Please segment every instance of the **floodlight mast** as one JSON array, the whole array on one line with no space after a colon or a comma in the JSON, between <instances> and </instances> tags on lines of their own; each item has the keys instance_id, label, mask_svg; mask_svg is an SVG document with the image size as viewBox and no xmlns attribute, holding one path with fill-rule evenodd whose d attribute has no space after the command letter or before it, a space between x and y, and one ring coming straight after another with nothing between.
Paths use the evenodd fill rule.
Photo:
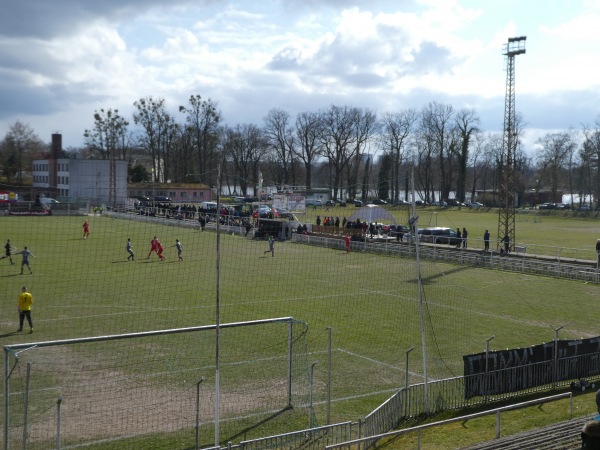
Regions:
<instances>
[{"instance_id":1,"label":"floodlight mast","mask_svg":"<svg viewBox=\"0 0 600 450\"><path fill-rule=\"evenodd\" d=\"M505 104L504 122L500 174L499 211L497 247L501 247L501 242L508 237L509 241L508 251L514 248L516 235L515 228L515 156L518 139L515 103L515 74L514 70L515 56L526 53L525 46L526 36L509 38L503 49L503 54L506 58L507 64L507 69Z\"/></svg>"}]
</instances>

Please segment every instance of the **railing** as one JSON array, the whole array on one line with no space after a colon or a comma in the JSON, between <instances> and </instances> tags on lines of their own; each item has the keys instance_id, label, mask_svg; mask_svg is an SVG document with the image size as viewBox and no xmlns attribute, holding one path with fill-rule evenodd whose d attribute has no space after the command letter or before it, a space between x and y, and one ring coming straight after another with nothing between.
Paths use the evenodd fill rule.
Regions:
<instances>
[{"instance_id":1,"label":"railing","mask_svg":"<svg viewBox=\"0 0 600 450\"><path fill-rule=\"evenodd\" d=\"M418 448L421 448L420 441L421 439L420 432L425 429L445 425L456 422L465 422L472 419L492 414L496 414L496 438L499 438L501 434L501 427L500 412L519 409L537 404L547 403L552 401L556 401L568 398L570 399L569 406L569 418L573 418L573 404L572 393L569 392L541 398L507 406L500 407L480 412L445 420L421 425L405 429L393 431L372 436L356 439L342 443L330 445L324 448L328 450L359 447L360 449L361 444L368 444L375 440L390 437L396 437L400 435L415 432L419 433L418 440Z\"/></svg>"},{"instance_id":2,"label":"railing","mask_svg":"<svg viewBox=\"0 0 600 450\"><path fill-rule=\"evenodd\" d=\"M360 436L360 424L357 426L356 422L344 422L336 424L319 427L262 438L255 439L241 442L237 447L243 450L276 449L282 449L286 448L291 449L319 450L324 448L328 445L336 444L342 442L353 439Z\"/></svg>"},{"instance_id":3,"label":"railing","mask_svg":"<svg viewBox=\"0 0 600 450\"><path fill-rule=\"evenodd\" d=\"M600 276L595 255L592 260L588 259L562 257L558 258L532 254L528 246L526 253L520 253L500 254L496 252L486 252L471 248L466 249L440 244L420 244L420 255L421 259L446 261L452 263L501 270L580 280L596 283L600 282ZM351 241L351 250L388 254L411 258L415 258L415 245L407 243L399 243L392 239L368 239L359 241ZM293 234L291 239L295 242L343 250L345 248L343 239L326 236ZM583 255L583 249L562 249L560 253Z\"/></svg>"}]
</instances>

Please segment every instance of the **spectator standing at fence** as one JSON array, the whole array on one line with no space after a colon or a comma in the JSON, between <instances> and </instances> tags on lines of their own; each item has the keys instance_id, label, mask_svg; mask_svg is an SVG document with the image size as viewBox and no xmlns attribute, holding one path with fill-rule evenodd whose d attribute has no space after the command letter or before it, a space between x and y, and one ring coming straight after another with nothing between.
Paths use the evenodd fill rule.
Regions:
<instances>
[{"instance_id":1,"label":"spectator standing at fence","mask_svg":"<svg viewBox=\"0 0 600 450\"><path fill-rule=\"evenodd\" d=\"M489 249L490 235L489 230L486 229L483 237L484 241L484 251L489 251Z\"/></svg>"},{"instance_id":2,"label":"spectator standing at fence","mask_svg":"<svg viewBox=\"0 0 600 450\"><path fill-rule=\"evenodd\" d=\"M457 248L461 248L462 244L462 235L460 229L461 228L457 228L456 232L457 234L457 238L458 242L456 246Z\"/></svg>"},{"instance_id":3,"label":"spectator standing at fence","mask_svg":"<svg viewBox=\"0 0 600 450\"><path fill-rule=\"evenodd\" d=\"M33 328L31 314L32 299L32 295L28 292L26 286L22 286L22 291L18 298L19 322L20 326L18 331L22 331L24 320L26 317L30 328L30 333L33 333Z\"/></svg>"},{"instance_id":4,"label":"spectator standing at fence","mask_svg":"<svg viewBox=\"0 0 600 450\"><path fill-rule=\"evenodd\" d=\"M351 249L351 242L350 235L348 234L346 234L344 239L345 241L345 245L346 253L350 253Z\"/></svg>"},{"instance_id":5,"label":"spectator standing at fence","mask_svg":"<svg viewBox=\"0 0 600 450\"><path fill-rule=\"evenodd\" d=\"M596 249L597 255L598 265L600 265L600 239L598 239L596 243Z\"/></svg>"},{"instance_id":6,"label":"spectator standing at fence","mask_svg":"<svg viewBox=\"0 0 600 450\"><path fill-rule=\"evenodd\" d=\"M318 215L316 219L316 225L319 226L320 226L321 222L320 216Z\"/></svg>"},{"instance_id":7,"label":"spectator standing at fence","mask_svg":"<svg viewBox=\"0 0 600 450\"><path fill-rule=\"evenodd\" d=\"M462 245L463 248L467 248L467 241L468 233L466 229L466 228L463 227L462 232L462 236L463 240Z\"/></svg>"},{"instance_id":8,"label":"spectator standing at fence","mask_svg":"<svg viewBox=\"0 0 600 450\"><path fill-rule=\"evenodd\" d=\"M508 234L506 235L505 235L501 242L505 243L504 244L504 252L508 254L509 252L510 254L510 238Z\"/></svg>"}]
</instances>

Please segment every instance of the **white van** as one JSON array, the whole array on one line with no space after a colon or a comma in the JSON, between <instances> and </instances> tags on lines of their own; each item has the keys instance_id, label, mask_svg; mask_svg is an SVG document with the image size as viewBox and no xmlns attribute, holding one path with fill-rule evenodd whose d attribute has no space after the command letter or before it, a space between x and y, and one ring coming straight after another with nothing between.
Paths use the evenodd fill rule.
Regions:
<instances>
[{"instance_id":1,"label":"white van","mask_svg":"<svg viewBox=\"0 0 600 450\"><path fill-rule=\"evenodd\" d=\"M60 202L52 198L46 197L39 197L40 205L46 208L49 208L54 205L60 204Z\"/></svg>"},{"instance_id":2,"label":"white van","mask_svg":"<svg viewBox=\"0 0 600 450\"><path fill-rule=\"evenodd\" d=\"M206 201L200 203L200 209L205 210L216 210L217 208L217 203L215 202Z\"/></svg>"}]
</instances>

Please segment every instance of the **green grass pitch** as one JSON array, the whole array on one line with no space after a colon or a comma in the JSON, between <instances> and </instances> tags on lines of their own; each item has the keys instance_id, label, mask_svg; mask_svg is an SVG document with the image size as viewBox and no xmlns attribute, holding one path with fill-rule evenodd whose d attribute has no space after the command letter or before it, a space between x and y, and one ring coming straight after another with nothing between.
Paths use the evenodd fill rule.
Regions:
<instances>
[{"instance_id":1,"label":"green grass pitch","mask_svg":"<svg viewBox=\"0 0 600 450\"><path fill-rule=\"evenodd\" d=\"M90 215L90 238L82 239L83 217L0 217L0 240L10 239L19 252L26 245L36 257L31 259L32 274L20 274L20 255L13 256L14 266L6 259L0 260L0 332L4 345L215 324L216 319L217 235L213 232L178 226L176 221L148 222ZM332 336L332 421L355 420L368 413L404 383L406 350L415 345L409 363L410 383L421 382L423 370L416 266L414 260L357 252L352 253L285 242L275 243L275 258L270 255L267 242L222 233L220 240L220 323L291 316L308 324L306 366L315 363L315 398L317 419L324 422L326 392L328 327ZM523 347L554 339L553 327L563 326L560 338L597 336L597 321L593 313L600 290L596 285L422 261L422 272L429 378L438 379L462 374L462 355L483 351L486 339L495 334L492 348ZM149 370L160 382L151 389L190 394L199 375L206 376L207 391L214 382L214 338L203 336L183 344L174 338L139 340L109 348L98 345L80 346L65 357L72 364L93 362L103 367L98 373L119 372L138 375ZM264 355L281 355L279 337L266 331L262 335L242 329L223 336L223 358L233 368L224 373L229 387L235 386L235 396L263 397L263 411L271 410L271 398L282 391L267 384L275 368ZM33 293L34 334L14 333L18 327L17 298L23 284ZM195 359L199 346L203 356L193 364L194 375L169 385L169 371L186 358ZM166 261L160 262L154 253L147 259L152 237L156 235L165 247ZM243 423L259 436L282 431L246 418ZM131 237L137 260L127 261L126 240ZM174 239L182 241L184 261L178 261ZM130 364L126 352L133 354L147 364ZM227 412L228 417L245 417L245 410ZM299 417L297 427L307 427ZM234 436L237 429L233 425L229 432Z\"/></svg>"}]
</instances>

